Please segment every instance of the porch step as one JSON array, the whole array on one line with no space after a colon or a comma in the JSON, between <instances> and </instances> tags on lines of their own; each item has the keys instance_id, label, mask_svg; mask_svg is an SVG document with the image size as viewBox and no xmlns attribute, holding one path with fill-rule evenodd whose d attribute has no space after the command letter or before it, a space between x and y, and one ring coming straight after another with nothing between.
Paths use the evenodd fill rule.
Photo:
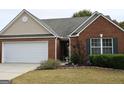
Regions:
<instances>
[{"instance_id":1,"label":"porch step","mask_svg":"<svg viewBox=\"0 0 124 93\"><path fill-rule=\"evenodd\" d=\"M9 80L0 80L0 84L11 84L11 81Z\"/></svg>"}]
</instances>

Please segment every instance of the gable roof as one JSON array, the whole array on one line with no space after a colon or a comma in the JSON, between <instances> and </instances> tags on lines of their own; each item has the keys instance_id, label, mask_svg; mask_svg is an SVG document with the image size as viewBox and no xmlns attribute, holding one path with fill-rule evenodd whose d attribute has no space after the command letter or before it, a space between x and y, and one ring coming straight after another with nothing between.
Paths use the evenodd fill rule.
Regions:
<instances>
[{"instance_id":1,"label":"gable roof","mask_svg":"<svg viewBox=\"0 0 124 93\"><path fill-rule=\"evenodd\" d=\"M112 24L118 28L122 31L124 31L124 29L122 28L118 25L112 20L111 20L110 16L106 16L100 13L98 13L97 11L95 12L83 23L75 30L70 34L70 36L74 35L75 36L79 36L79 34L83 31L89 26L97 19L101 16L111 23Z\"/></svg>"},{"instance_id":2,"label":"gable roof","mask_svg":"<svg viewBox=\"0 0 124 93\"><path fill-rule=\"evenodd\" d=\"M124 29L123 29L117 25L117 24L113 22L109 16L104 16L103 14L96 12L94 12L91 16L81 17L69 18L65 18L49 19L40 19L35 16L26 10L24 9L8 24L1 32L1 34L2 36L2 32L6 31L6 29L14 23L14 20L15 22L17 18L18 19L24 12L28 14L31 17L38 23L42 26L53 35L57 37L65 37L65 38L69 36L79 36L79 34L91 24L97 19L101 16L107 20L118 28L122 31L124 31Z\"/></svg>"},{"instance_id":3,"label":"gable roof","mask_svg":"<svg viewBox=\"0 0 124 93\"><path fill-rule=\"evenodd\" d=\"M102 14L96 11L97 12L94 12L91 16L87 17L89 16L83 17L68 18L52 19L43 19L39 21L46 23L53 31L54 31L61 37L75 36L79 36L79 34L91 24L97 19L101 16L103 17L118 28L122 31L124 31L124 30L111 20L110 16L106 15L108 16L105 16Z\"/></svg>"},{"instance_id":4,"label":"gable roof","mask_svg":"<svg viewBox=\"0 0 124 93\"><path fill-rule=\"evenodd\" d=\"M77 28L69 35L71 36L72 35L76 35L77 34L84 28L94 20L98 18L99 14L100 13L96 12L94 13L84 22Z\"/></svg>"},{"instance_id":5,"label":"gable roof","mask_svg":"<svg viewBox=\"0 0 124 93\"><path fill-rule=\"evenodd\" d=\"M3 32L7 30L5 29L8 29L20 16L24 13L25 13L35 20L37 23L44 27L47 31L51 33L52 35L57 36L57 34L46 26L44 23L40 22L38 18L26 10L24 9L10 22L7 26L4 27L0 33L2 35Z\"/></svg>"}]
</instances>

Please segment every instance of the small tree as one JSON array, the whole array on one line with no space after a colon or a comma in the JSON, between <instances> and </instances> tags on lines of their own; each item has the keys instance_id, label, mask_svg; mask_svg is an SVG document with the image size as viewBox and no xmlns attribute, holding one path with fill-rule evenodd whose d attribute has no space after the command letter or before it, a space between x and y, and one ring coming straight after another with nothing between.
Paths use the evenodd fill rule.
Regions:
<instances>
[{"instance_id":1,"label":"small tree","mask_svg":"<svg viewBox=\"0 0 124 93\"><path fill-rule=\"evenodd\" d=\"M81 10L81 11L74 13L72 17L78 17L91 16L92 14L93 13L89 10Z\"/></svg>"},{"instance_id":2,"label":"small tree","mask_svg":"<svg viewBox=\"0 0 124 93\"><path fill-rule=\"evenodd\" d=\"M70 59L72 61L70 62L76 65L87 65L89 60L89 56L88 55L85 47L83 46L85 45L81 45L78 41L77 43L74 47L73 45L73 52Z\"/></svg>"}]
</instances>

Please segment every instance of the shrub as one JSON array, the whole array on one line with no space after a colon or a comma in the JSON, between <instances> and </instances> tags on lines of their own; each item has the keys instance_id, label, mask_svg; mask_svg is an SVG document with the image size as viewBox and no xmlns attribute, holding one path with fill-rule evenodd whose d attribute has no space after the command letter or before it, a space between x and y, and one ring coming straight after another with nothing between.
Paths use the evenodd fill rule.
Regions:
<instances>
[{"instance_id":1,"label":"shrub","mask_svg":"<svg viewBox=\"0 0 124 93\"><path fill-rule=\"evenodd\" d=\"M40 66L39 65L38 70L51 69L55 69L59 67L60 65L60 61L56 60L56 61L52 59L49 59L49 60L42 62Z\"/></svg>"},{"instance_id":2,"label":"shrub","mask_svg":"<svg viewBox=\"0 0 124 93\"><path fill-rule=\"evenodd\" d=\"M88 64L89 60L89 57L87 53L86 47L84 45L80 44L81 43L77 41L76 45L74 45L72 50L72 54L70 58L70 63L72 63L79 66L84 65L88 65L89 63Z\"/></svg>"},{"instance_id":3,"label":"shrub","mask_svg":"<svg viewBox=\"0 0 124 93\"><path fill-rule=\"evenodd\" d=\"M77 53L73 53L70 58L71 63L73 63L75 65L79 65L83 64L83 58L81 57L82 56Z\"/></svg>"},{"instance_id":4,"label":"shrub","mask_svg":"<svg viewBox=\"0 0 124 93\"><path fill-rule=\"evenodd\" d=\"M90 56L90 59L91 65L96 66L104 67L115 68L120 69L124 69L124 55L122 54L114 54L110 55L94 55Z\"/></svg>"}]
</instances>

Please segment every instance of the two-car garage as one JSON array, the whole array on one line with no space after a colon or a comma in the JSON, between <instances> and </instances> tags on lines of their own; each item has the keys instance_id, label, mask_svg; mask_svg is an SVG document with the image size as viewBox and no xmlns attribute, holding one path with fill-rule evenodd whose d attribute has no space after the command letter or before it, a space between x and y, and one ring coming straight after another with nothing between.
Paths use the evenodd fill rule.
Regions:
<instances>
[{"instance_id":1,"label":"two-car garage","mask_svg":"<svg viewBox=\"0 0 124 93\"><path fill-rule=\"evenodd\" d=\"M48 41L17 41L13 42L3 42L2 45L2 63L39 63L43 61L43 60L47 60L48 58Z\"/></svg>"},{"instance_id":2,"label":"two-car garage","mask_svg":"<svg viewBox=\"0 0 124 93\"><path fill-rule=\"evenodd\" d=\"M57 59L57 48L58 46L56 37L58 37L57 33L54 32L50 27L45 25L44 22L40 21L37 17L33 16L32 15L31 13L25 10L22 10L11 22L0 31L0 63L39 63L45 61L43 60L53 59Z\"/></svg>"}]
</instances>

